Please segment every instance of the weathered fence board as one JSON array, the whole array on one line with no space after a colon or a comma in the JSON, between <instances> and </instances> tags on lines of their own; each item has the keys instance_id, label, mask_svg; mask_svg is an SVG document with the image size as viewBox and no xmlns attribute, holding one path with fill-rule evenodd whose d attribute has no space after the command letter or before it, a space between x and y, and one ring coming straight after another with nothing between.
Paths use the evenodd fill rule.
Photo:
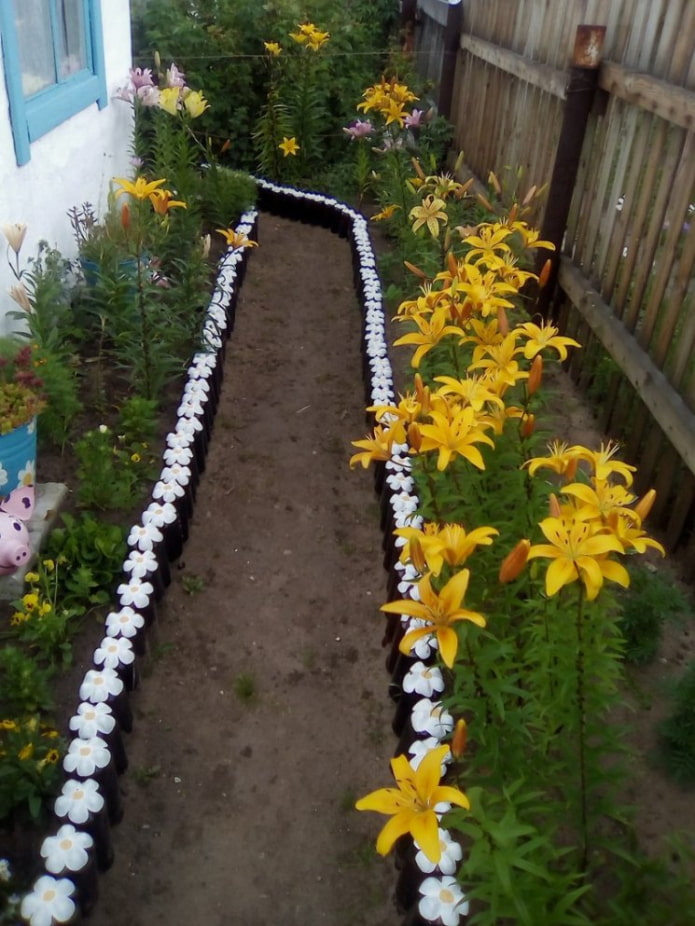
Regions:
<instances>
[{"instance_id":1,"label":"weathered fence board","mask_svg":"<svg viewBox=\"0 0 695 926\"><path fill-rule=\"evenodd\" d=\"M595 105L588 124L562 246L558 289L555 299L556 318L587 347L571 360L571 374L601 399L600 422L624 439L627 452L661 492L657 507L669 546L681 544L695 560L695 221L695 0L465 0L452 111L456 151L463 150L467 167L484 182L492 170L509 190L521 195L533 184L541 187L552 175L566 100L568 68L576 30L580 24L603 25L606 30ZM444 0L418 0L421 15L434 6L441 21Z\"/></svg>"}]
</instances>

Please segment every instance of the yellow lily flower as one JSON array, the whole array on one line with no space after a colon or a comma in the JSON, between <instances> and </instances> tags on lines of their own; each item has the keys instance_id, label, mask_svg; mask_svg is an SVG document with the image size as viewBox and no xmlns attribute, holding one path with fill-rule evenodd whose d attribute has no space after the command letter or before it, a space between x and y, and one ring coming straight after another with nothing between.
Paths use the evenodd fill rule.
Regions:
<instances>
[{"instance_id":1,"label":"yellow lily flower","mask_svg":"<svg viewBox=\"0 0 695 926\"><path fill-rule=\"evenodd\" d=\"M592 467L594 476L598 480L605 480L612 474L620 476L628 487L633 483L632 473L636 472L636 467L613 458L619 449L619 444L612 442L604 443L602 442L598 451L592 451L580 445L573 447L579 459L588 462Z\"/></svg>"},{"instance_id":2,"label":"yellow lily flower","mask_svg":"<svg viewBox=\"0 0 695 926\"><path fill-rule=\"evenodd\" d=\"M183 104L187 112L191 118L197 118L209 108L209 104L203 95L200 91L190 90L184 93L183 100Z\"/></svg>"},{"instance_id":3,"label":"yellow lily flower","mask_svg":"<svg viewBox=\"0 0 695 926\"><path fill-rule=\"evenodd\" d=\"M635 519L639 517L636 512L632 511L633 518L629 518L619 514L611 514L608 519L608 525L621 544L626 552L633 548L637 553L644 554L649 547L659 552L662 556L666 555L663 545L647 535Z\"/></svg>"},{"instance_id":4,"label":"yellow lily flower","mask_svg":"<svg viewBox=\"0 0 695 926\"><path fill-rule=\"evenodd\" d=\"M264 42L264 46L269 55L276 57L280 55L282 51L280 44L276 42Z\"/></svg>"},{"instance_id":5,"label":"yellow lily flower","mask_svg":"<svg viewBox=\"0 0 695 926\"><path fill-rule=\"evenodd\" d=\"M482 411L487 402L504 409L504 403L498 394L491 389L488 381L482 378L471 376L461 379L443 375L434 377L435 381L444 384L435 394L440 395L455 395L464 400L465 404L470 406L478 412Z\"/></svg>"},{"instance_id":6,"label":"yellow lily flower","mask_svg":"<svg viewBox=\"0 0 695 926\"><path fill-rule=\"evenodd\" d=\"M386 220L392 217L393 215L400 207L393 204L391 204L386 206L379 212L371 216L371 220L377 222Z\"/></svg>"},{"instance_id":7,"label":"yellow lily flower","mask_svg":"<svg viewBox=\"0 0 695 926\"><path fill-rule=\"evenodd\" d=\"M479 527L467 533L462 524L454 523L446 524L440 529L438 525L426 523L422 531L415 528L396 528L394 535L407 539L401 553L401 561L410 560L410 545L414 541L418 544L428 570L435 576L439 576L445 563L452 567L462 566L479 545L487 546L493 543L493 539L499 532L493 527Z\"/></svg>"},{"instance_id":8,"label":"yellow lily flower","mask_svg":"<svg viewBox=\"0 0 695 926\"><path fill-rule=\"evenodd\" d=\"M177 86L175 87L166 87L161 89L159 94L158 107L171 115L177 115L180 107L181 95L181 88Z\"/></svg>"},{"instance_id":9,"label":"yellow lily flower","mask_svg":"<svg viewBox=\"0 0 695 926\"><path fill-rule=\"evenodd\" d=\"M166 178L152 181L148 181L143 177L137 177L134 182L123 178L114 178L116 183L122 188L115 192L116 199L123 194L128 194L138 200L143 200L148 198L154 192L166 182Z\"/></svg>"},{"instance_id":10,"label":"yellow lily flower","mask_svg":"<svg viewBox=\"0 0 695 926\"><path fill-rule=\"evenodd\" d=\"M479 469L485 469L484 460L475 443L485 443L494 448L494 443L490 437L484 433L480 418L472 407L459 408L452 414L434 410L430 413L433 423L420 425L421 441L421 451L438 450L437 468L440 472L445 470L454 456L458 454L466 459Z\"/></svg>"},{"instance_id":11,"label":"yellow lily flower","mask_svg":"<svg viewBox=\"0 0 695 926\"><path fill-rule=\"evenodd\" d=\"M439 222L446 225L448 221L448 216L445 210L446 206L444 201L430 194L423 199L421 205L413 207L410 211L409 218L413 221L412 230L415 234L425 224L432 237L437 238L439 234Z\"/></svg>"},{"instance_id":12,"label":"yellow lily flower","mask_svg":"<svg viewBox=\"0 0 695 926\"><path fill-rule=\"evenodd\" d=\"M295 137L287 138L289 137L283 137L283 141L277 146L282 151L284 156L295 156L300 149L300 146L297 142Z\"/></svg>"},{"instance_id":13,"label":"yellow lily flower","mask_svg":"<svg viewBox=\"0 0 695 926\"><path fill-rule=\"evenodd\" d=\"M566 442L554 441L547 445L549 453L547 457L539 457L533 458L525 463L531 476L534 476L538 469L547 468L558 474L563 475L567 478L574 478L579 460L579 447L570 447Z\"/></svg>"},{"instance_id":14,"label":"yellow lily flower","mask_svg":"<svg viewBox=\"0 0 695 926\"><path fill-rule=\"evenodd\" d=\"M355 447L362 448L361 452L353 455L349 461L350 469L360 463L366 470L371 462L389 460L391 456L391 448L395 438L393 431L378 425L373 429L373 434L368 436L364 439L351 442Z\"/></svg>"},{"instance_id":15,"label":"yellow lily flower","mask_svg":"<svg viewBox=\"0 0 695 926\"><path fill-rule=\"evenodd\" d=\"M585 588L588 600L595 600L602 587L605 578L624 587L629 586L629 575L622 565L606 557L609 552L623 553L624 549L616 535L606 533L603 524L598 521L585 521L570 517L547 517L539 525L549 544L532 545L528 553L528 559L540 557L553 559L546 572L545 587L547 596L553 596L564 586L580 579Z\"/></svg>"},{"instance_id":16,"label":"yellow lily flower","mask_svg":"<svg viewBox=\"0 0 695 926\"><path fill-rule=\"evenodd\" d=\"M497 223L483 223L478 228L478 234L466 237L462 240L472 248L467 255L468 262L473 262L476 258L486 263L495 263L498 251L508 252L512 250L506 241L512 232L509 228Z\"/></svg>"},{"instance_id":17,"label":"yellow lily flower","mask_svg":"<svg viewBox=\"0 0 695 926\"><path fill-rule=\"evenodd\" d=\"M518 362L515 357L524 351L516 345L517 334L513 330L498 344L490 345L483 348L485 356L481 359L477 359L469 365L469 371L480 369L486 370L491 374L498 374L498 381L513 386L520 380L528 377L528 372L520 370Z\"/></svg>"},{"instance_id":18,"label":"yellow lily flower","mask_svg":"<svg viewBox=\"0 0 695 926\"><path fill-rule=\"evenodd\" d=\"M552 348L556 350L561 361L565 361L567 357L567 346L582 347L579 343L570 337L559 336L557 328L549 324L541 326L528 322L515 327L516 332L527 339L524 348L524 355L526 359L532 359L546 348Z\"/></svg>"},{"instance_id":19,"label":"yellow lily flower","mask_svg":"<svg viewBox=\"0 0 695 926\"><path fill-rule=\"evenodd\" d=\"M461 330L457 327L448 323L448 311L442 306L433 312L428 318L417 314L410 317L417 326L420 332L412 332L402 336L394 341L394 346L411 345L417 345L417 349L410 361L413 368L417 369L423 357L445 337L449 335L460 336Z\"/></svg>"},{"instance_id":20,"label":"yellow lily flower","mask_svg":"<svg viewBox=\"0 0 695 926\"><path fill-rule=\"evenodd\" d=\"M155 189L148 197L156 213L162 215L166 215L170 209L176 207L187 208L187 204L182 201L177 201L172 199L173 194L168 190L162 189Z\"/></svg>"},{"instance_id":21,"label":"yellow lily flower","mask_svg":"<svg viewBox=\"0 0 695 926\"><path fill-rule=\"evenodd\" d=\"M222 229L220 228L215 230L222 235L223 235L227 242L228 246L234 249L249 248L258 246L257 242L248 238L244 233L240 233L232 228Z\"/></svg>"},{"instance_id":22,"label":"yellow lily flower","mask_svg":"<svg viewBox=\"0 0 695 926\"><path fill-rule=\"evenodd\" d=\"M386 855L400 836L410 833L430 860L435 864L441 859L441 850L438 819L434 807L445 802L469 809L470 803L466 795L457 788L440 784L441 776L441 764L449 749L449 745L442 745L431 750L424 756L417 769L413 768L405 755L400 755L391 760L391 768L398 787L379 789L358 800L355 805L357 810L371 810L391 817L378 836L376 848L380 855Z\"/></svg>"},{"instance_id":23,"label":"yellow lily flower","mask_svg":"<svg viewBox=\"0 0 695 926\"><path fill-rule=\"evenodd\" d=\"M574 516L579 520L599 520L605 525L610 515L614 514L623 516L634 522L638 522L638 515L629 507L637 498L628 492L623 485L611 485L606 480L595 481L595 488L583 483L572 483L562 488L562 494L571 496L578 503L576 512Z\"/></svg>"},{"instance_id":24,"label":"yellow lily flower","mask_svg":"<svg viewBox=\"0 0 695 926\"><path fill-rule=\"evenodd\" d=\"M479 613L460 607L468 586L470 574L469 569L463 569L452 577L438 593L432 589L429 573L422 577L417 584L420 600L406 599L386 603L379 608L386 613L405 614L424 621L426 625L408 631L400 642L399 649L403 654L408 655L413 644L422 637L434 633L436 637L442 659L447 667L451 668L454 663L458 647L458 636L452 625L464 619L484 628L487 620Z\"/></svg>"}]
</instances>

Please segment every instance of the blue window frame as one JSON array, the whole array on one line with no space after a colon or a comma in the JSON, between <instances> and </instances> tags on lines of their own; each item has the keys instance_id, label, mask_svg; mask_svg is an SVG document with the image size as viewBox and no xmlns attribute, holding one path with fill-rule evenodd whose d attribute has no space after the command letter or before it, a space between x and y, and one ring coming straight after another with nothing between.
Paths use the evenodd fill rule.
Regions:
<instances>
[{"instance_id":1,"label":"blue window frame","mask_svg":"<svg viewBox=\"0 0 695 926\"><path fill-rule=\"evenodd\" d=\"M107 103L100 0L0 0L0 34L2 41L4 68L17 164L21 165L30 161L30 144L81 110L94 103L103 109Z\"/></svg>"}]
</instances>

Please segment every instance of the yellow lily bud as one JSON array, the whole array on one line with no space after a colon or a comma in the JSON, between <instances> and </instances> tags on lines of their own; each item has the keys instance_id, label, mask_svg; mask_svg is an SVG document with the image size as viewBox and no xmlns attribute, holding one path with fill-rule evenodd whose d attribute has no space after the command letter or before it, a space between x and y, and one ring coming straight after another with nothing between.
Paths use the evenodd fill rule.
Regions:
<instances>
[{"instance_id":1,"label":"yellow lily bud","mask_svg":"<svg viewBox=\"0 0 695 926\"><path fill-rule=\"evenodd\" d=\"M412 537L409 542L408 547L410 559L413 565L420 574L424 574L427 570L427 565L420 540L416 537Z\"/></svg>"},{"instance_id":2,"label":"yellow lily bud","mask_svg":"<svg viewBox=\"0 0 695 926\"><path fill-rule=\"evenodd\" d=\"M413 264L408 261L404 261L404 264L407 269L415 275L422 279L427 279L426 274L419 268Z\"/></svg>"},{"instance_id":3,"label":"yellow lily bud","mask_svg":"<svg viewBox=\"0 0 695 926\"><path fill-rule=\"evenodd\" d=\"M500 306L497 311L498 328L501 334L505 337L509 334L509 324L506 313L504 307Z\"/></svg>"},{"instance_id":4,"label":"yellow lily bud","mask_svg":"<svg viewBox=\"0 0 695 926\"><path fill-rule=\"evenodd\" d=\"M535 415L531 413L526 413L522 416L521 431L522 437L527 438L533 434L535 430Z\"/></svg>"},{"instance_id":5,"label":"yellow lily bud","mask_svg":"<svg viewBox=\"0 0 695 926\"><path fill-rule=\"evenodd\" d=\"M539 286L541 289L545 287L549 279L552 266L551 259L548 258L545 262L538 278Z\"/></svg>"},{"instance_id":6,"label":"yellow lily bud","mask_svg":"<svg viewBox=\"0 0 695 926\"><path fill-rule=\"evenodd\" d=\"M127 202L122 205L120 219L122 228L127 231L130 227L131 223L131 217L129 204Z\"/></svg>"},{"instance_id":7,"label":"yellow lily bud","mask_svg":"<svg viewBox=\"0 0 695 926\"><path fill-rule=\"evenodd\" d=\"M645 520L651 510L656 497L656 491L652 488L638 501L634 508L635 513L637 514L641 523Z\"/></svg>"},{"instance_id":8,"label":"yellow lily bud","mask_svg":"<svg viewBox=\"0 0 695 926\"><path fill-rule=\"evenodd\" d=\"M564 473L564 478L568 483L573 481L575 477L578 466L578 459L574 458L568 463Z\"/></svg>"},{"instance_id":9,"label":"yellow lily bud","mask_svg":"<svg viewBox=\"0 0 695 926\"><path fill-rule=\"evenodd\" d=\"M494 172L490 171L488 178L488 182L494 189L498 196L501 196L502 191L501 186Z\"/></svg>"},{"instance_id":10,"label":"yellow lily bud","mask_svg":"<svg viewBox=\"0 0 695 926\"><path fill-rule=\"evenodd\" d=\"M503 561L500 567L499 576L500 583L505 584L517 578L525 567L531 545L529 539L521 539Z\"/></svg>"},{"instance_id":11,"label":"yellow lily bud","mask_svg":"<svg viewBox=\"0 0 695 926\"><path fill-rule=\"evenodd\" d=\"M412 422L408 425L407 432L407 438L409 446L416 452L420 451L422 437L419 427L416 422Z\"/></svg>"},{"instance_id":12,"label":"yellow lily bud","mask_svg":"<svg viewBox=\"0 0 695 926\"><path fill-rule=\"evenodd\" d=\"M529 396L533 395L537 391L541 384L543 369L543 360L541 354L537 354L532 363L527 384L527 391Z\"/></svg>"},{"instance_id":13,"label":"yellow lily bud","mask_svg":"<svg viewBox=\"0 0 695 926\"><path fill-rule=\"evenodd\" d=\"M467 725L465 719L459 718L456 723L451 744L451 751L454 758L458 759L464 754L467 742Z\"/></svg>"},{"instance_id":14,"label":"yellow lily bud","mask_svg":"<svg viewBox=\"0 0 695 926\"><path fill-rule=\"evenodd\" d=\"M549 510L551 517L560 518L562 514L560 505L556 495L552 492L549 497Z\"/></svg>"}]
</instances>

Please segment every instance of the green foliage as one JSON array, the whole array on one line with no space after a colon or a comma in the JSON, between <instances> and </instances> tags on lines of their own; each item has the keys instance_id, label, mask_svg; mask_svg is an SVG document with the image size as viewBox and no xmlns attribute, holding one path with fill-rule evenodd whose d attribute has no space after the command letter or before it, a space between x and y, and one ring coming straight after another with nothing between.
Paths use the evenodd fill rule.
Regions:
<instances>
[{"instance_id":1,"label":"green foliage","mask_svg":"<svg viewBox=\"0 0 695 926\"><path fill-rule=\"evenodd\" d=\"M659 761L676 782L685 786L693 786L695 782L695 661L691 661L684 673L675 685L671 698L671 707L668 717L659 725Z\"/></svg>"},{"instance_id":2,"label":"green foliage","mask_svg":"<svg viewBox=\"0 0 695 926\"><path fill-rule=\"evenodd\" d=\"M71 425L81 408L78 391L78 367L76 351L80 336L73 314L70 295L71 265L43 240L39 245L37 256L28 261L28 266L18 273L26 289L31 306L31 312L11 311L8 316L21 322L17 335L28 339L35 347L35 358L42 382L47 404L42 414L39 432L42 436L60 445L65 442Z\"/></svg>"},{"instance_id":3,"label":"green foliage","mask_svg":"<svg viewBox=\"0 0 695 926\"><path fill-rule=\"evenodd\" d=\"M58 597L65 607L105 605L109 603L127 551L124 528L101 521L88 513L83 513L79 518L65 512L61 517L64 526L52 529L46 542L45 555L52 558L60 569L58 588Z\"/></svg>"},{"instance_id":4,"label":"green foliage","mask_svg":"<svg viewBox=\"0 0 695 926\"><path fill-rule=\"evenodd\" d=\"M153 473L152 465L153 461L148 445L130 441L127 434L115 434L106 424L87 432L75 443L74 450L77 460L77 494L81 507L103 510L130 508L137 500L137 489L151 480Z\"/></svg>"},{"instance_id":5,"label":"green foliage","mask_svg":"<svg viewBox=\"0 0 695 926\"><path fill-rule=\"evenodd\" d=\"M0 647L0 703L4 715L22 715L50 709L52 705L52 696L50 692L50 673L22 649L13 645Z\"/></svg>"},{"instance_id":6,"label":"green foliage","mask_svg":"<svg viewBox=\"0 0 695 926\"><path fill-rule=\"evenodd\" d=\"M55 730L43 723L40 714L33 713L14 720L7 718L0 722L0 750L4 760L0 764L0 819L8 819L19 810L25 810L33 821L37 821L41 818L47 799L56 795L63 777L59 759L65 745Z\"/></svg>"},{"instance_id":7,"label":"green foliage","mask_svg":"<svg viewBox=\"0 0 695 926\"><path fill-rule=\"evenodd\" d=\"M656 656L661 640L664 623L687 613L690 609L686 598L673 581L656 569L638 565L630 567L630 587L619 595L621 614L619 624L625 640L625 660L635 665L644 665L650 663Z\"/></svg>"},{"instance_id":8,"label":"green foliage","mask_svg":"<svg viewBox=\"0 0 695 926\"><path fill-rule=\"evenodd\" d=\"M232 169L222 166L212 164L203 174L201 191L203 211L207 222L212 226L226 228L235 225L242 213L254 206L257 196L257 188L255 180L246 172Z\"/></svg>"}]
</instances>

